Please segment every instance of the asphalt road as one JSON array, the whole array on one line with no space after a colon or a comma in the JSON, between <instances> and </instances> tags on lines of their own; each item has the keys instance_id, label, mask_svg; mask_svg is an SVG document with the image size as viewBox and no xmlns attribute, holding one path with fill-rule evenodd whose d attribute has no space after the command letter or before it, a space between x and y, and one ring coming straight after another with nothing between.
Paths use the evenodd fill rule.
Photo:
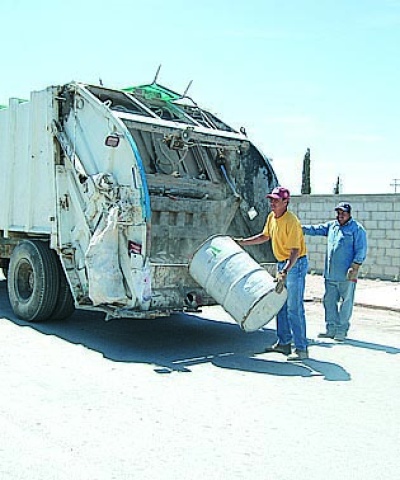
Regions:
<instances>
[{"instance_id":1,"label":"asphalt road","mask_svg":"<svg viewBox=\"0 0 400 480\"><path fill-rule=\"evenodd\" d=\"M349 341L343 344L314 340L322 327L322 305L318 302L306 302L311 359L294 365L278 354L262 354L263 347L275 341L274 321L255 333L245 334L220 307L205 308L201 314L175 316L150 321L116 320L105 322L99 314L76 312L68 321L31 324L16 319L9 306L4 280L0 282L0 479L49 480L207 479L336 480L398 479L400 442L400 313L356 307Z\"/></svg>"}]
</instances>

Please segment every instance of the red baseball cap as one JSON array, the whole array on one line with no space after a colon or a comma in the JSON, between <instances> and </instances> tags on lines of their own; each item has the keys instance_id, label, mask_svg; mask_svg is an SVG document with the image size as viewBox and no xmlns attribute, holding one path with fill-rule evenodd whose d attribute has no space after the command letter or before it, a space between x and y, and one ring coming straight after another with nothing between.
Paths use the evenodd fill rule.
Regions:
<instances>
[{"instance_id":1,"label":"red baseball cap","mask_svg":"<svg viewBox=\"0 0 400 480\"><path fill-rule=\"evenodd\" d=\"M272 192L265 196L268 198L279 199L289 199L290 197L290 191L284 187L277 187L273 189Z\"/></svg>"}]
</instances>

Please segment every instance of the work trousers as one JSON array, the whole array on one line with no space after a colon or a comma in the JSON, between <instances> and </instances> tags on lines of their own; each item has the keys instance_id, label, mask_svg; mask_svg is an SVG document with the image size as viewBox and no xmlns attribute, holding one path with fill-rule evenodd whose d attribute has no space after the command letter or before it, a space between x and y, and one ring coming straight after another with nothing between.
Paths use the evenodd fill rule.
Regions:
<instances>
[{"instance_id":1,"label":"work trousers","mask_svg":"<svg viewBox=\"0 0 400 480\"><path fill-rule=\"evenodd\" d=\"M331 334L342 334L346 335L350 326L350 319L352 314L354 302L354 298L356 286L356 282L350 281L336 282L325 279L325 293L323 299L323 303L325 311L325 320L327 332Z\"/></svg>"},{"instance_id":2,"label":"work trousers","mask_svg":"<svg viewBox=\"0 0 400 480\"><path fill-rule=\"evenodd\" d=\"M308 260L306 255L297 259L296 263L290 270L287 275L285 284L287 289L287 300L277 315L277 335L280 344L289 344L293 341L296 349L301 350L306 350L308 344L306 334L306 322L304 304L305 281L308 268ZM282 270L286 264L286 261L282 262L278 262L278 271Z\"/></svg>"}]
</instances>

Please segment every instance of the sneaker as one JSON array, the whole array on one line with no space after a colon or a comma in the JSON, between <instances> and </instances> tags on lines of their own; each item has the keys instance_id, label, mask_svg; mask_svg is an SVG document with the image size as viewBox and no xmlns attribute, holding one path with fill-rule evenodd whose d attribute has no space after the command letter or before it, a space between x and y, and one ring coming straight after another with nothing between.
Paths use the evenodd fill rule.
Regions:
<instances>
[{"instance_id":1,"label":"sneaker","mask_svg":"<svg viewBox=\"0 0 400 480\"><path fill-rule=\"evenodd\" d=\"M281 353L285 355L290 355L291 353L291 344L282 344L278 342L279 343L277 343L271 347L267 347L264 351L266 353L274 352L279 353Z\"/></svg>"},{"instance_id":2,"label":"sneaker","mask_svg":"<svg viewBox=\"0 0 400 480\"><path fill-rule=\"evenodd\" d=\"M336 333L334 337L334 340L338 342L344 342L346 338L346 334L342 333Z\"/></svg>"},{"instance_id":3,"label":"sneaker","mask_svg":"<svg viewBox=\"0 0 400 480\"><path fill-rule=\"evenodd\" d=\"M303 350L295 349L295 351L288 356L287 360L290 361L299 361L310 358L309 357L308 350Z\"/></svg>"},{"instance_id":4,"label":"sneaker","mask_svg":"<svg viewBox=\"0 0 400 480\"><path fill-rule=\"evenodd\" d=\"M318 334L318 338L327 338L334 339L335 335L334 333L330 332L323 332Z\"/></svg>"}]
</instances>

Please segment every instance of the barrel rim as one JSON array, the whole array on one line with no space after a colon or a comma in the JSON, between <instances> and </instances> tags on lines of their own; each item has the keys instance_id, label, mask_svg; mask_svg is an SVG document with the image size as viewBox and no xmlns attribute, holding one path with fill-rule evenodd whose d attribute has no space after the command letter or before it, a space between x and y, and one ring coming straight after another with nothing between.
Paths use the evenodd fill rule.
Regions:
<instances>
[{"instance_id":1,"label":"barrel rim","mask_svg":"<svg viewBox=\"0 0 400 480\"><path fill-rule=\"evenodd\" d=\"M286 298L281 308L282 308L287 298L287 290L285 286L281 293L276 292L274 288L266 294L257 299L253 304L242 321L241 320L240 326L245 332L246 330L244 326L244 325L249 316L256 306L267 296L271 293L275 293L278 295L280 295L286 292ZM264 326L265 325L271 321L277 314L280 310L275 314L273 315L265 322ZM257 329L255 330L249 330L249 332L259 330Z\"/></svg>"}]
</instances>

